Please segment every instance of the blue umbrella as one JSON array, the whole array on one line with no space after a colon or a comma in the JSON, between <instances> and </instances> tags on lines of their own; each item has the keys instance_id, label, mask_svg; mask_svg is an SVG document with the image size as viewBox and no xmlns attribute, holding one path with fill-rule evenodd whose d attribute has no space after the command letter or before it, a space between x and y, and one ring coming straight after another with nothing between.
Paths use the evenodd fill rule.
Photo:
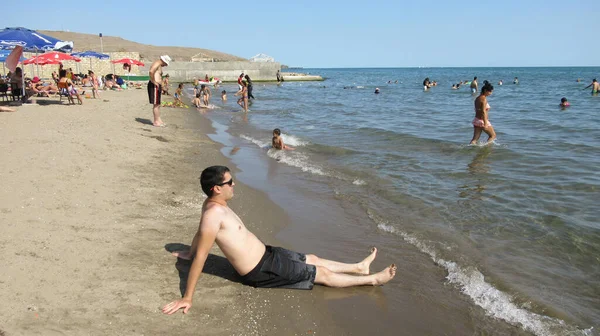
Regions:
<instances>
[{"instance_id":1,"label":"blue umbrella","mask_svg":"<svg viewBox=\"0 0 600 336\"><path fill-rule=\"evenodd\" d=\"M83 58L81 57L86 57L90 58L90 69L92 69L92 58L104 59L108 59L111 57L107 54L104 54L93 51L84 51L86 52L82 52L70 54L73 56Z\"/></svg>"},{"instance_id":2,"label":"blue umbrella","mask_svg":"<svg viewBox=\"0 0 600 336\"><path fill-rule=\"evenodd\" d=\"M102 59L108 59L111 57L107 54L104 54L93 51L86 51L84 52L74 53L70 55L81 58L82 57L88 57Z\"/></svg>"},{"instance_id":3,"label":"blue umbrella","mask_svg":"<svg viewBox=\"0 0 600 336\"><path fill-rule=\"evenodd\" d=\"M24 51L42 51L59 50L69 52L72 50L72 42L71 45L53 37L36 32L36 31L21 27L8 27L0 31L0 49L7 50L13 49L14 47L18 45L23 47Z\"/></svg>"}]
</instances>

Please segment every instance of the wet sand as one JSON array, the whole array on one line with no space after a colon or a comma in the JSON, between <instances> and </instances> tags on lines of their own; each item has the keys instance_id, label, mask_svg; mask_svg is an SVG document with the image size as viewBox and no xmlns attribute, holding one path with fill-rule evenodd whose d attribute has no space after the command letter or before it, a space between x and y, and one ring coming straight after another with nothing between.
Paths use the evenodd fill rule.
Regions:
<instances>
[{"instance_id":1,"label":"wet sand","mask_svg":"<svg viewBox=\"0 0 600 336\"><path fill-rule=\"evenodd\" d=\"M167 250L189 244L198 224L203 197L198 180L201 170L209 165L224 164L238 171L220 151L229 151L206 137L212 130L210 122L194 110L162 108L163 118L169 127L157 128L150 125L151 109L144 90L130 90L126 92L104 92L101 100L85 99L83 106L55 105L52 99L41 99L35 104L21 106L16 113L0 113L0 149L4 154L0 166L0 223L3 233L0 237L0 296L5 304L0 306L0 335L31 335L196 334L211 335L318 334L337 335L346 333L334 321L318 291L260 290L238 284L236 275L215 244L196 290L194 306L189 314L164 315L159 311L163 305L180 296L187 264L176 260ZM263 193L236 180L235 199L230 204L251 230L268 243L277 244L274 235L289 223L289 216Z\"/></svg>"}]
</instances>

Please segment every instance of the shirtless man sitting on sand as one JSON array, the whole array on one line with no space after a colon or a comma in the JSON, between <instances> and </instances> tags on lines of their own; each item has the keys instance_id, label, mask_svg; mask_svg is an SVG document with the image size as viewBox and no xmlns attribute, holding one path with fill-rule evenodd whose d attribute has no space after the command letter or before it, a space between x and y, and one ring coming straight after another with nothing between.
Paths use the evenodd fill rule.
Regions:
<instances>
[{"instance_id":1,"label":"shirtless man sitting on sand","mask_svg":"<svg viewBox=\"0 0 600 336\"><path fill-rule=\"evenodd\" d=\"M233 188L235 184L228 168L223 166L210 166L203 171L200 178L202 190L208 196L203 205L199 228L192 242L191 250L175 252L172 254L183 259L193 260L189 273L185 293L182 299L171 302L163 307L163 313L172 314L183 308L183 312L187 313L191 307L195 288L211 248L215 242L241 277L243 283L254 287L267 288L276 288L313 289L314 283L332 287L346 287L366 285L382 285L390 281L395 275L397 267L393 264L376 274L370 274L370 265L376 256L377 250L373 248L370 255L359 263L349 264L323 259L311 254L302 254L277 247L267 246L248 230L238 216L228 207L227 202L233 198Z\"/></svg>"}]
</instances>

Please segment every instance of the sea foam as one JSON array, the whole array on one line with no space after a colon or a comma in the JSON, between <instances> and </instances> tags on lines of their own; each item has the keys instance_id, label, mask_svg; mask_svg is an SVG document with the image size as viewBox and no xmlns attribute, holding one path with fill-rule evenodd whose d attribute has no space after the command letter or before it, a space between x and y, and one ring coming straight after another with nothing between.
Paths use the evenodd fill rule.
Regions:
<instances>
[{"instance_id":1,"label":"sea foam","mask_svg":"<svg viewBox=\"0 0 600 336\"><path fill-rule=\"evenodd\" d=\"M406 241L428 255L438 265L446 269L448 273L446 279L450 283L458 286L462 293L470 297L474 303L483 308L487 314L521 328L536 335L583 335L592 335L593 328L583 330L567 324L561 320L532 312L515 304L511 296L499 290L485 280L485 276L474 267L462 267L458 263L440 258L434 248L420 240L416 237L400 230L392 224L386 222L369 213L369 217L377 224L378 229L388 233L395 234L401 237Z\"/></svg>"}]
</instances>

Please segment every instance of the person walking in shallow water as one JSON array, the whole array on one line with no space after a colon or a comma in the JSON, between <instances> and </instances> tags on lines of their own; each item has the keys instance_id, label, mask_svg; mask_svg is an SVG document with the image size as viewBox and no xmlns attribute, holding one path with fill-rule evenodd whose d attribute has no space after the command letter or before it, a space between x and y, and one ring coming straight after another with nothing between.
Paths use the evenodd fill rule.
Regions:
<instances>
[{"instance_id":1,"label":"person walking in shallow water","mask_svg":"<svg viewBox=\"0 0 600 336\"><path fill-rule=\"evenodd\" d=\"M480 137L482 132L485 132L488 136L487 144L493 141L496 139L496 135L491 123L489 122L488 113L490 106L487 101L487 97L491 95L494 89L492 85L488 83L483 86L481 90L481 94L475 99L475 117L472 122L474 129L474 134L470 144L476 144Z\"/></svg>"},{"instance_id":2,"label":"person walking in shallow water","mask_svg":"<svg viewBox=\"0 0 600 336\"><path fill-rule=\"evenodd\" d=\"M210 250L216 242L233 267L240 276L244 284L260 288L312 289L315 283L331 287L345 287L371 285L378 286L385 284L394 278L397 269L394 264L373 275L370 271L370 266L376 256L377 248L372 248L370 254L360 262L350 264L324 259L312 254L304 254L277 247L266 245L247 229L236 213L227 204L233 197L235 184L229 169L223 166L207 167L201 174L200 181L203 192L209 197L203 203L200 224L189 251L172 252L174 256L192 261L183 298L166 304L161 311L166 314L172 314L181 309L186 314L191 307L196 285L204 267Z\"/></svg>"},{"instance_id":3,"label":"person walking in shallow water","mask_svg":"<svg viewBox=\"0 0 600 336\"><path fill-rule=\"evenodd\" d=\"M241 106L244 110L244 112L248 112L248 91L247 82L245 81L241 81L241 89L234 95L236 96L240 95L242 96L238 99L237 104Z\"/></svg>"},{"instance_id":4,"label":"person walking in shallow water","mask_svg":"<svg viewBox=\"0 0 600 336\"><path fill-rule=\"evenodd\" d=\"M255 98L252 93L253 89L253 84L251 78L250 79L249 75L245 75L245 77L244 77L247 82L248 92L248 97L254 99L256 99Z\"/></svg>"}]
</instances>

